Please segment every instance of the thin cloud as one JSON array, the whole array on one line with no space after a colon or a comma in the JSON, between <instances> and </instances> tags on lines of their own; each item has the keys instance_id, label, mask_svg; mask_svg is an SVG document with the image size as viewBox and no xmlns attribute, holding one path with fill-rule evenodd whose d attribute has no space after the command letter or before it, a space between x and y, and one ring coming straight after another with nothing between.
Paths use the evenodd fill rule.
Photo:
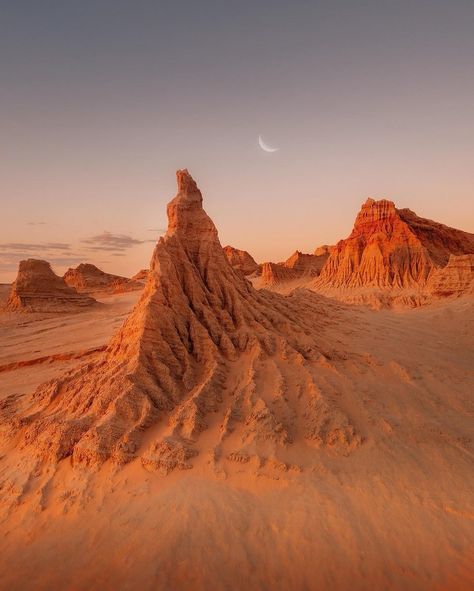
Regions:
<instances>
[{"instance_id":1,"label":"thin cloud","mask_svg":"<svg viewBox=\"0 0 474 591\"><path fill-rule=\"evenodd\" d=\"M44 254L39 254L28 252L14 251L16 252L0 252L0 269L5 270L14 270L18 267L19 261L31 258L46 260L54 265L62 266L78 264L79 263L89 259L78 253L67 253L67 256L59 256L54 254L51 256L44 256Z\"/></svg>"},{"instance_id":2,"label":"thin cloud","mask_svg":"<svg viewBox=\"0 0 474 591\"><path fill-rule=\"evenodd\" d=\"M27 222L27 225L34 226L39 226L46 225L46 222L42 221L34 221L30 222Z\"/></svg>"},{"instance_id":3,"label":"thin cloud","mask_svg":"<svg viewBox=\"0 0 474 591\"><path fill-rule=\"evenodd\" d=\"M166 232L166 229L164 228L153 228L146 230L150 232L164 233Z\"/></svg>"},{"instance_id":4,"label":"thin cloud","mask_svg":"<svg viewBox=\"0 0 474 591\"><path fill-rule=\"evenodd\" d=\"M147 241L137 239L125 234L114 234L105 230L103 233L81 241L82 243L87 245L85 250L99 251L122 252L127 250L137 245L143 244Z\"/></svg>"},{"instance_id":5,"label":"thin cloud","mask_svg":"<svg viewBox=\"0 0 474 591\"><path fill-rule=\"evenodd\" d=\"M81 256L74 256L70 257L54 257L47 260L53 265L63 266L79 264L79 263L87 261L88 259Z\"/></svg>"},{"instance_id":6,"label":"thin cloud","mask_svg":"<svg viewBox=\"0 0 474 591\"><path fill-rule=\"evenodd\" d=\"M49 243L0 243L0 250L5 251L21 251L25 252L34 251L70 251L72 245L65 243L47 242Z\"/></svg>"}]
</instances>

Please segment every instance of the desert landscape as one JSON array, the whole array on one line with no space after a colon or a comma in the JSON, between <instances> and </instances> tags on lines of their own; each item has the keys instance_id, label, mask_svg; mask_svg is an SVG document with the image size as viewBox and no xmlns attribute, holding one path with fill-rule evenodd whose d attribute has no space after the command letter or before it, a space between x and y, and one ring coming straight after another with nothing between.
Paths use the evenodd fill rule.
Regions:
<instances>
[{"instance_id":1,"label":"desert landscape","mask_svg":"<svg viewBox=\"0 0 474 591\"><path fill-rule=\"evenodd\" d=\"M0 125L2 142L0 185L0 591L474 591L474 116L474 2L463 0L363 0L156 1L2 2L0 25Z\"/></svg>"},{"instance_id":2,"label":"desert landscape","mask_svg":"<svg viewBox=\"0 0 474 591\"><path fill-rule=\"evenodd\" d=\"M258 264L247 252L221 246L215 226L205 212L201 192L186 169L177 172L178 193L167 206L168 228L154 248L149 270L131 281L81 266L60 278L45 261L22 261L14 285L2 287L0 366L1 587L5 589L238 589L471 589L474 579L473 449L474 317L473 278L474 236L396 209L392 202L366 201L349 238L309 256L296 252L287 262Z\"/></svg>"}]
</instances>

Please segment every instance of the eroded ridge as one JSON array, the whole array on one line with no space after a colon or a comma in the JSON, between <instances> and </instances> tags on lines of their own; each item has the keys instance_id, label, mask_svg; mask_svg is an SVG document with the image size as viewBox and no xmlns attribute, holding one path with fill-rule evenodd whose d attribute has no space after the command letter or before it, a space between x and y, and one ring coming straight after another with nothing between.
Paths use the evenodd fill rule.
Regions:
<instances>
[{"instance_id":1,"label":"eroded ridge","mask_svg":"<svg viewBox=\"0 0 474 591\"><path fill-rule=\"evenodd\" d=\"M175 468L188 469L200 450L199 441L205 431L212 435L211 455L213 462L227 460L245 463L252 457L262 462L275 460L291 446L325 447L337 453L348 454L361 443L361 436L350 418L317 383L316 376L327 347L322 333L327 318L319 296L297 293L287 298L264 290L256 291L241 272L232 268L220 244L215 226L202 207L202 195L186 169L177 172L178 194L168 205L168 230L156 245L146 286L138 303L101 358L39 387L30 401L18 402L8 398L2 405L4 435L20 449L33 452L40 461L55 462L70 456L75 465L99 465L108 460L121 464L139 458L145 469L167 472Z\"/></svg>"}]
</instances>

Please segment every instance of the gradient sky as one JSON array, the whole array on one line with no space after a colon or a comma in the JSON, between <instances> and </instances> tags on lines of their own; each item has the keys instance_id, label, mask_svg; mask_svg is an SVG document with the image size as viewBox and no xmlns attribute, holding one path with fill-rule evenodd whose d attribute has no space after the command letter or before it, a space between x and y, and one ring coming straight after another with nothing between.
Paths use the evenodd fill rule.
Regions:
<instances>
[{"instance_id":1,"label":"gradient sky","mask_svg":"<svg viewBox=\"0 0 474 591\"><path fill-rule=\"evenodd\" d=\"M204 194L205 207L219 229L221 242L249 250L257 260L283 260L296 249L307 251L347 236L360 205L368 196L392 198L399 207L411 207L417 214L472 232L474 228L474 34L474 2L470 0L281 1L277 0L180 2L101 0L0 1L0 128L2 148L0 162L0 281L12 281L20 257L47 258L58 272L87 259L108 271L131 274L148 265L154 241L166 226L165 205L175 193L175 169L188 167ZM281 150L273 154L264 153L257 145L258 134Z\"/></svg>"}]
</instances>

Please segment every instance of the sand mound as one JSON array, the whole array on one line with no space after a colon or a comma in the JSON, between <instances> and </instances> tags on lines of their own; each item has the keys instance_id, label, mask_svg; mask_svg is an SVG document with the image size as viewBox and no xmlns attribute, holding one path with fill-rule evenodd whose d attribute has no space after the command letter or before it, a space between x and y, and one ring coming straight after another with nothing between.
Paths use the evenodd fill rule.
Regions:
<instances>
[{"instance_id":1,"label":"sand mound","mask_svg":"<svg viewBox=\"0 0 474 591\"><path fill-rule=\"evenodd\" d=\"M97 293L115 293L113 294L142 289L144 284L136 280L104 272L93 264L83 263L74 268L68 269L63 278L67 285L74 288L79 292L92 294Z\"/></svg>"},{"instance_id":2,"label":"sand mound","mask_svg":"<svg viewBox=\"0 0 474 591\"><path fill-rule=\"evenodd\" d=\"M94 299L78 293L75 289L67 285L64 280L53 272L49 263L42 260L29 259L20 262L17 278L13 285L5 308L10 311L43 312L63 312L72 311L90 306L96 303Z\"/></svg>"}]
</instances>

